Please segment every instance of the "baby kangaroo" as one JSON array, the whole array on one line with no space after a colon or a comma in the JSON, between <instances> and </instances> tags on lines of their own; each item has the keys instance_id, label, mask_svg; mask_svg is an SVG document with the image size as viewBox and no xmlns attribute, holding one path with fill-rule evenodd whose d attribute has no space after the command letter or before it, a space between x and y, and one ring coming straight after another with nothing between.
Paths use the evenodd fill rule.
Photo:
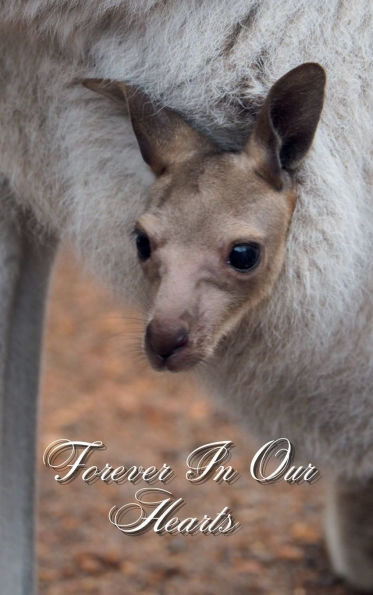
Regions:
<instances>
[{"instance_id":1,"label":"baby kangaroo","mask_svg":"<svg viewBox=\"0 0 373 595\"><path fill-rule=\"evenodd\" d=\"M120 83L102 86L99 81L86 81L86 85L119 101L126 97L133 126L143 157L157 177L150 190L150 208L137 222L135 230L138 255L144 273L151 285L152 301L145 336L145 349L153 368L175 371L190 367L212 355L220 339L236 325L248 311L253 309L270 294L282 267L286 238L296 202L296 195L291 172L302 160L310 147L319 119L323 103L325 74L318 64L306 63L285 74L270 90L246 144L240 152L223 152L208 138L192 128L175 112L165 108L157 109L146 96Z\"/></svg>"},{"instance_id":2,"label":"baby kangaroo","mask_svg":"<svg viewBox=\"0 0 373 595\"><path fill-rule=\"evenodd\" d=\"M356 307L352 291L350 304L344 304L343 324L321 322L320 307L328 299L318 278L326 281L337 250L325 232L323 245L313 243L313 232L322 198L315 209L316 216L302 224L302 213L297 212L297 229L293 231L292 220L298 197L296 171L311 146L323 106L325 79L324 69L316 63L305 63L287 73L272 86L260 109L249 137L240 152L223 151L214 141L191 126L176 111L158 106L142 93L120 83L92 80L84 82L88 87L127 106L143 158L157 176L149 191L149 207L136 223L134 233L148 300L148 321L144 334L144 345L151 365L158 370L179 371L203 362L202 374L222 397L229 408L239 410L243 423L269 440L285 435L332 479L328 500L328 542L335 570L359 588L373 588L373 541L372 534L373 512L371 508L373 464L360 454L373 448L373 440L369 420L373 419L370 366L371 334L369 330L370 302L361 303L358 323L353 313ZM332 289L342 294L348 275ZM308 295L325 296L313 308ZM345 237L333 235L343 249ZM367 276L358 281L366 288Z\"/></svg>"}]
</instances>

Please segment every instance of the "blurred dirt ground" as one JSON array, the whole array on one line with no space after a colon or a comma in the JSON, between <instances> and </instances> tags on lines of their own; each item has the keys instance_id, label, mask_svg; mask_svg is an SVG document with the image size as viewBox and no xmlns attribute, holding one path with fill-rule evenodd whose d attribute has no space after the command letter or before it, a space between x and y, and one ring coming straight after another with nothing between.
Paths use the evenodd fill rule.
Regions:
<instances>
[{"instance_id":1,"label":"blurred dirt ground","mask_svg":"<svg viewBox=\"0 0 373 595\"><path fill-rule=\"evenodd\" d=\"M150 370L135 346L142 328L137 315L115 306L105 291L81 272L68 251L60 256L52 287L45 341L39 444L39 524L38 533L39 593L43 595L63 595L88 593L104 595L170 595L286 594L299 595L342 595L350 592L330 573L322 536L322 481L310 486L288 486L283 481L262 487L249 476L250 461L258 445L242 433L187 376L159 375ZM106 485L102 480L88 486L79 478L64 486L53 480L54 473L42 465L42 454L47 444L59 438L88 441L102 440L108 449L92 456L90 464L161 466L167 462L177 474L165 487L187 502L177 516L212 516L228 505L242 528L234 534L225 536L191 536L157 535L151 532L135 537L124 535L108 521L109 508L133 501L134 492L145 484ZM191 485L185 478L185 457L197 445L219 440L231 440L236 444L230 463L240 472L241 478L232 485L220 485L210 480L202 485Z\"/></svg>"}]
</instances>

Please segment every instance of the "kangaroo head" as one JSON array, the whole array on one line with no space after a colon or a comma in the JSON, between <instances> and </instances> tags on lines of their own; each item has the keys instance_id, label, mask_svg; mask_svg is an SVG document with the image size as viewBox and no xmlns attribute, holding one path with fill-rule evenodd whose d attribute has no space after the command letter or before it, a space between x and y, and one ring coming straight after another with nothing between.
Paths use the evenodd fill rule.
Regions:
<instances>
[{"instance_id":1,"label":"kangaroo head","mask_svg":"<svg viewBox=\"0 0 373 595\"><path fill-rule=\"evenodd\" d=\"M192 366L211 355L222 336L231 330L248 311L253 309L270 294L282 268L287 234L296 202L296 196L292 173L310 148L322 109L325 80L324 70L316 63L306 63L294 69L278 80L270 90L244 148L239 152L223 152L209 139L193 128L177 112L154 105L144 94L121 83L113 83L102 85L102 81L86 81L86 85L121 102L126 99L133 126L143 158L157 176L150 189L150 206L135 224L135 233L139 262L150 283L152 304L145 333L145 349L153 368L176 371Z\"/></svg>"}]
</instances>

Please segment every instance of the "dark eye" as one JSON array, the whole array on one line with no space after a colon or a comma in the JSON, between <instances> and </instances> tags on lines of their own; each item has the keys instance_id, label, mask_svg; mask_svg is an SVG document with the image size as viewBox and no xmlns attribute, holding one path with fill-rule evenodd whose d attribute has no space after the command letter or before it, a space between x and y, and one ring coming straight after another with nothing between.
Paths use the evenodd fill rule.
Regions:
<instances>
[{"instance_id":1,"label":"dark eye","mask_svg":"<svg viewBox=\"0 0 373 595\"><path fill-rule=\"evenodd\" d=\"M139 259L143 261L147 260L150 257L151 253L151 249L150 242L148 237L145 233L141 231L137 231L136 234L136 245L138 253Z\"/></svg>"},{"instance_id":2,"label":"dark eye","mask_svg":"<svg viewBox=\"0 0 373 595\"><path fill-rule=\"evenodd\" d=\"M228 260L228 264L238 271L242 272L246 272L256 267L259 262L260 258L260 245L253 243L249 243L245 244L237 244L233 246L229 255Z\"/></svg>"}]
</instances>

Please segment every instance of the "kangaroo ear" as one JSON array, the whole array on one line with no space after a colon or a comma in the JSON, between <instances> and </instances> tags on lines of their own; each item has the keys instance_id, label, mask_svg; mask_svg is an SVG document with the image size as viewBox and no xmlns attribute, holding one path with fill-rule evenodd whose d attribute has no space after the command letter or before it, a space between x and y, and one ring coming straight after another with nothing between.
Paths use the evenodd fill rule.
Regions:
<instances>
[{"instance_id":1,"label":"kangaroo ear","mask_svg":"<svg viewBox=\"0 0 373 595\"><path fill-rule=\"evenodd\" d=\"M133 128L144 160L158 177L175 164L187 160L197 153L201 155L217 151L215 145L199 132L195 130L178 114L172 110L153 103L149 97L139 90L128 86L120 82L111 82L95 79L88 79L82 84L101 94L109 97L114 101L123 105L123 101L127 104Z\"/></svg>"},{"instance_id":2,"label":"kangaroo ear","mask_svg":"<svg viewBox=\"0 0 373 595\"><path fill-rule=\"evenodd\" d=\"M191 127L179 114L172 110L153 103L148 96L136 89L126 87L125 92L127 99L129 111L134 131L144 160L152 169L156 175L160 175L175 164L185 161L197 154L201 155L217 151L215 145L203 135Z\"/></svg>"},{"instance_id":3,"label":"kangaroo ear","mask_svg":"<svg viewBox=\"0 0 373 595\"><path fill-rule=\"evenodd\" d=\"M278 190L282 189L283 183L282 169L292 170L301 162L310 148L318 124L323 104L326 73L318 63L304 63L287 73L273 85L258 116L245 150L254 157L258 163L256 172Z\"/></svg>"}]
</instances>

